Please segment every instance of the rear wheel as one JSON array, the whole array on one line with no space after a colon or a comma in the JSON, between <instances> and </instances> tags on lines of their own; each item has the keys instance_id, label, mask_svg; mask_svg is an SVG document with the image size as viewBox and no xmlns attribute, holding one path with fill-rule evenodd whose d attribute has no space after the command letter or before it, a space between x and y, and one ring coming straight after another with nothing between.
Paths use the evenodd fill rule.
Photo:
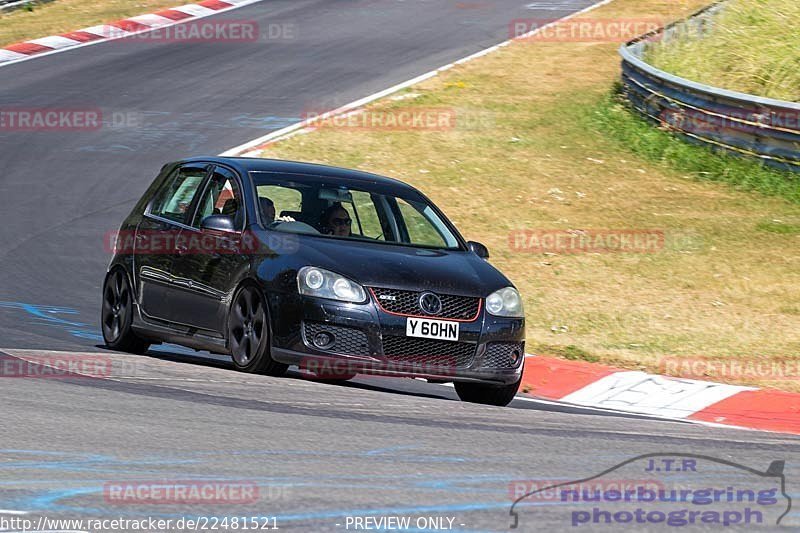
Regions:
<instances>
[{"instance_id":1,"label":"rear wheel","mask_svg":"<svg viewBox=\"0 0 800 533\"><path fill-rule=\"evenodd\" d=\"M264 299L259 289L253 285L248 284L241 287L236 294L229 312L228 325L228 339L230 351L235 368L241 371L253 373L262 373L274 376L281 376L287 371L288 365L273 360L270 353L268 318Z\"/></svg>"},{"instance_id":2,"label":"rear wheel","mask_svg":"<svg viewBox=\"0 0 800 533\"><path fill-rule=\"evenodd\" d=\"M467 402L498 406L506 406L513 400L517 393L521 382L521 377L520 380L512 384L499 386L473 383L456 382L454 385L456 392L461 400Z\"/></svg>"},{"instance_id":3,"label":"rear wheel","mask_svg":"<svg viewBox=\"0 0 800 533\"><path fill-rule=\"evenodd\" d=\"M140 338L132 331L133 307L133 300L132 291L125 272L118 267L107 275L104 283L101 316L101 327L104 340L108 347L115 350L139 354L145 353L151 344Z\"/></svg>"}]
</instances>

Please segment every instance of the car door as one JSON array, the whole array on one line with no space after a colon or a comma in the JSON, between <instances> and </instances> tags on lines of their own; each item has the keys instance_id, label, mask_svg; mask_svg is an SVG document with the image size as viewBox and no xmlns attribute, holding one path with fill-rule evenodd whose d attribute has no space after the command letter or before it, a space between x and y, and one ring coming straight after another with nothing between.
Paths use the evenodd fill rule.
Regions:
<instances>
[{"instance_id":1,"label":"car door","mask_svg":"<svg viewBox=\"0 0 800 533\"><path fill-rule=\"evenodd\" d=\"M142 311L146 318L175 322L180 322L181 310L173 307L175 284L173 273L174 260L177 254L176 243L181 231L191 221L198 192L208 176L210 164L186 164L177 168L153 196L136 230L135 241L134 266L137 276Z\"/></svg>"},{"instance_id":2,"label":"car door","mask_svg":"<svg viewBox=\"0 0 800 533\"><path fill-rule=\"evenodd\" d=\"M178 250L173 263L173 273L177 282L173 305L185 310L182 322L204 331L222 334L225 327L227 306L223 303L229 300L242 271L249 267L249 258L242 244L246 214L239 175L227 168L216 165L212 170L197 204L195 213L188 227L184 227L178 240ZM234 231L222 231L202 228L203 219L211 215L225 215L231 218Z\"/></svg>"}]
</instances>

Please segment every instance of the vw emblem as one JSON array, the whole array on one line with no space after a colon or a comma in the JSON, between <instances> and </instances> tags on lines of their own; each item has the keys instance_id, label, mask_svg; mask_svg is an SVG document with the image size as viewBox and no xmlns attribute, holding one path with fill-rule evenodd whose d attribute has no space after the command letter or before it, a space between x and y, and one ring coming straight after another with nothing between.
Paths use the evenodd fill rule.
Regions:
<instances>
[{"instance_id":1,"label":"vw emblem","mask_svg":"<svg viewBox=\"0 0 800 533\"><path fill-rule=\"evenodd\" d=\"M441 313L442 309L442 304L440 298L436 294L429 292L424 292L419 299L419 306L423 312L429 315L437 315Z\"/></svg>"}]
</instances>

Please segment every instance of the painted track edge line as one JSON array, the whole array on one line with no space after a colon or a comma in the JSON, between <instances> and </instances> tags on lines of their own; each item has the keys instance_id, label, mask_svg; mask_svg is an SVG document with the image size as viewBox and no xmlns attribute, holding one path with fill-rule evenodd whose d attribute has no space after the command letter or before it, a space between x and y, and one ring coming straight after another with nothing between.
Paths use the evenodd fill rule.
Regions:
<instances>
[{"instance_id":1,"label":"painted track edge line","mask_svg":"<svg viewBox=\"0 0 800 533\"><path fill-rule=\"evenodd\" d=\"M552 26L608 4L615 0L602 0L600 1L513 39L507 40L474 53L455 61L383 90L354 101L333 110L275 131L233 148L219 154L221 157L248 156L244 155L254 151L263 145L277 141L294 134L316 122L351 111L408 87L436 76L440 73L451 69L456 66L486 55L508 45L516 40L524 40Z\"/></svg>"}]
</instances>

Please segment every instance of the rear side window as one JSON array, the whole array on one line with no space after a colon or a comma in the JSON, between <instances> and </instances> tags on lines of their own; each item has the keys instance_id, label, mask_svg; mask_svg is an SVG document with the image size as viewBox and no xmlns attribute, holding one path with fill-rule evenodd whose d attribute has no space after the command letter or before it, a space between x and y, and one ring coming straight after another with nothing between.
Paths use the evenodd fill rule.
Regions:
<instances>
[{"instance_id":1,"label":"rear side window","mask_svg":"<svg viewBox=\"0 0 800 533\"><path fill-rule=\"evenodd\" d=\"M150 210L151 214L176 222L186 224L189 213L189 209L195 196L207 173L206 166L183 166L171 176L157 193Z\"/></svg>"}]
</instances>

